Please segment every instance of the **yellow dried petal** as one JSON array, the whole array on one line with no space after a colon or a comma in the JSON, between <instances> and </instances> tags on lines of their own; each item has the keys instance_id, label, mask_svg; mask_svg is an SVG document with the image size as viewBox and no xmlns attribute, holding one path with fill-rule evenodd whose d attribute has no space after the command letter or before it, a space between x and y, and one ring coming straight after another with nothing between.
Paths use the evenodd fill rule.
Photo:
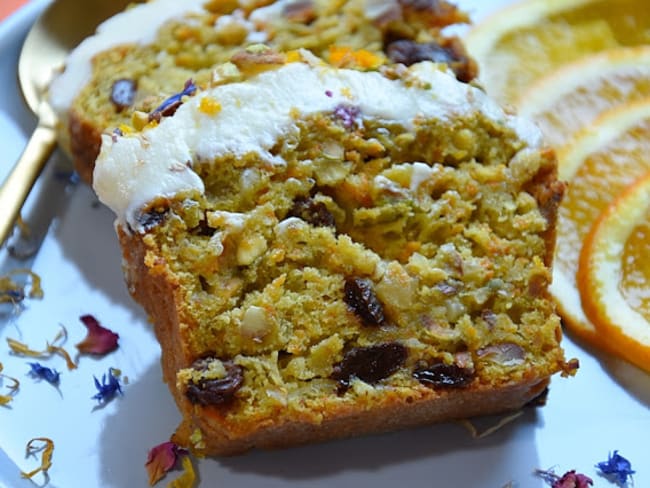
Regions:
<instances>
[{"instance_id":1,"label":"yellow dried petal","mask_svg":"<svg viewBox=\"0 0 650 488\"><path fill-rule=\"evenodd\" d=\"M39 467L29 472L21 472L22 477L31 479L35 475L40 472L46 474L52 465L52 459L54 447L54 443L51 439L43 437L38 438L34 438L29 441L26 446L26 456L34 455L38 452L41 452L41 463ZM42 442L43 444L37 447L33 444L37 442Z\"/></svg>"},{"instance_id":2,"label":"yellow dried petal","mask_svg":"<svg viewBox=\"0 0 650 488\"><path fill-rule=\"evenodd\" d=\"M23 268L13 270L9 273L10 275L25 274L29 275L32 279L31 290L30 288L29 298L43 298L44 294L41 285L41 279L39 275L28 269L21 269Z\"/></svg>"},{"instance_id":3,"label":"yellow dried petal","mask_svg":"<svg viewBox=\"0 0 650 488\"><path fill-rule=\"evenodd\" d=\"M121 134L128 135L134 133L134 128L128 125L124 124L120 124L119 126L119 130L123 133Z\"/></svg>"},{"instance_id":4,"label":"yellow dried petal","mask_svg":"<svg viewBox=\"0 0 650 488\"><path fill-rule=\"evenodd\" d=\"M215 116L221 111L222 107L220 103L215 99L211 97L206 96L201 99L199 107L199 110L204 113L211 116Z\"/></svg>"},{"instance_id":5,"label":"yellow dried petal","mask_svg":"<svg viewBox=\"0 0 650 488\"><path fill-rule=\"evenodd\" d=\"M183 473L177 478L168 483L167 488L192 488L194 485L196 480L196 476L192 462L189 456L183 456L182 461Z\"/></svg>"},{"instance_id":6,"label":"yellow dried petal","mask_svg":"<svg viewBox=\"0 0 650 488\"><path fill-rule=\"evenodd\" d=\"M62 325L60 330L51 343L47 341L45 350L39 351L32 349L26 344L11 338L6 339L10 348L14 354L24 356L38 358L48 358L57 353L65 359L68 369L76 369L77 366L67 351L61 346L56 344L57 342L64 343L67 339L67 330Z\"/></svg>"},{"instance_id":7,"label":"yellow dried petal","mask_svg":"<svg viewBox=\"0 0 650 488\"><path fill-rule=\"evenodd\" d=\"M286 63L291 63L298 62L302 61L302 56L299 50L291 50L286 53Z\"/></svg>"},{"instance_id":8,"label":"yellow dried petal","mask_svg":"<svg viewBox=\"0 0 650 488\"><path fill-rule=\"evenodd\" d=\"M7 342L10 348L14 353L19 355L31 357L40 358L44 357L43 351L36 351L32 349L27 345L14 339L6 338Z\"/></svg>"}]
</instances>

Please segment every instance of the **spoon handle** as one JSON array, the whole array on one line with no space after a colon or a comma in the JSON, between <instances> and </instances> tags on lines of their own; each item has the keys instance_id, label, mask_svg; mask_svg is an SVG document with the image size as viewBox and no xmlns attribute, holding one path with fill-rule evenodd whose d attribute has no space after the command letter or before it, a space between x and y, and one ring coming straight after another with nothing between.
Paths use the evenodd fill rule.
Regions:
<instances>
[{"instance_id":1,"label":"spoon handle","mask_svg":"<svg viewBox=\"0 0 650 488\"><path fill-rule=\"evenodd\" d=\"M43 125L39 123L30 138L20 158L0 189L0 246L5 242L13 229L15 222L26 199L37 178L56 146L56 133L54 129Z\"/></svg>"}]
</instances>

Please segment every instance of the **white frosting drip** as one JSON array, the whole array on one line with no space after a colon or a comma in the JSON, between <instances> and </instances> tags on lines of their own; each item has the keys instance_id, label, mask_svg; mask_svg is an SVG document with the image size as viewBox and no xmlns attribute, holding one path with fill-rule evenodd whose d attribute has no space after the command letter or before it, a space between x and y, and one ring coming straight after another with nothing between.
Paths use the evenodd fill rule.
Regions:
<instances>
[{"instance_id":1,"label":"white frosting drip","mask_svg":"<svg viewBox=\"0 0 650 488\"><path fill-rule=\"evenodd\" d=\"M238 157L253 153L271 164L286 164L278 157L272 156L269 151L280 138L298 130L292 114L297 112L302 116L322 112L331 112L342 103L359 107L362 117L396 122L411 129L421 117L450 120L455 117L479 112L514 129L532 146L539 146L542 139L537 130L506 114L478 88L457 82L454 76L430 63L420 63L409 68L411 79L419 79L431 89L405 85L401 80L390 80L378 73L335 69L324 65L312 66L302 63L291 63L275 70L265 72L245 82L219 86L190 98L172 117L164 118L158 126L135 135L112 140L111 136L105 135L94 173L94 187L100 199L117 214L119 221L139 230L136 214L148 203L158 196L169 197L183 190L204 190L203 183L187 164L197 159L210 160L226 155ZM211 97L222 106L217 115L208 115L200 110L201 99Z\"/></svg>"},{"instance_id":2,"label":"white frosting drip","mask_svg":"<svg viewBox=\"0 0 650 488\"><path fill-rule=\"evenodd\" d=\"M65 70L57 77L52 82L49 89L50 101L55 111L64 119L74 99L85 85L90 81L92 74L92 58L97 54L113 46L138 43L145 44L154 40L159 27L167 21L181 16L188 13L196 13L205 12L202 7L206 0L158 0L150 2L138 4L131 8L108 19L98 27L95 35L87 38L71 52L66 61Z\"/></svg>"}]
</instances>

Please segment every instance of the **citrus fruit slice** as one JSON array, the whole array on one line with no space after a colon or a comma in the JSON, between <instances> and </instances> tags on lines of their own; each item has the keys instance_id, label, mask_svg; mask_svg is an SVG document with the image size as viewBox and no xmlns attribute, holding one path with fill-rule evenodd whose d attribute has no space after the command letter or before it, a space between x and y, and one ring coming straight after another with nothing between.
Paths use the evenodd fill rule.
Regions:
<instances>
[{"instance_id":1,"label":"citrus fruit slice","mask_svg":"<svg viewBox=\"0 0 650 488\"><path fill-rule=\"evenodd\" d=\"M650 269L650 257L647 242L638 238L647 234L650 212L650 171L623 192L601 215L592 228L585 240L580 257L577 279L584 310L599 332L619 355L650 373L650 302L647 290L648 280L641 278L645 283L644 293L634 306L623 293L626 282L625 268L636 268L646 275ZM638 278L630 281L636 282Z\"/></svg>"},{"instance_id":2,"label":"citrus fruit slice","mask_svg":"<svg viewBox=\"0 0 650 488\"><path fill-rule=\"evenodd\" d=\"M489 17L469 32L465 42L469 52L479 62L480 74L479 79L491 95L503 103L513 104L532 82L562 65L576 60L583 56L616 47L650 44L650 10L644 0L528 0L498 12Z\"/></svg>"},{"instance_id":3,"label":"citrus fruit slice","mask_svg":"<svg viewBox=\"0 0 650 488\"><path fill-rule=\"evenodd\" d=\"M596 329L583 312L576 281L578 262L584 239L594 222L611 201L626 187L641 175L650 170L650 159L646 157L650 152L650 99L613 109L599 117L593 125L587 128L558 153L560 179L569 181L568 190L559 209L557 232L557 242L552 284L550 290L557 303L558 309L568 330L590 343L602 347L606 347Z\"/></svg>"},{"instance_id":4,"label":"citrus fruit slice","mask_svg":"<svg viewBox=\"0 0 650 488\"><path fill-rule=\"evenodd\" d=\"M520 98L517 104L519 114L534 120L543 131L547 143L553 146L563 145L582 128L592 123L599 114L624 103L650 97L650 46L634 47L611 49L568 64L533 83Z\"/></svg>"}]
</instances>

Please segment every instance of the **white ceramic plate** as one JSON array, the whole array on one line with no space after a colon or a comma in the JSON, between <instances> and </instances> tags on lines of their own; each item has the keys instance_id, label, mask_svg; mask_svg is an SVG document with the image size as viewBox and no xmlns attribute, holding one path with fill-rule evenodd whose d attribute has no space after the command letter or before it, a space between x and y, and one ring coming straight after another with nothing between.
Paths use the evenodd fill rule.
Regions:
<instances>
[{"instance_id":1,"label":"white ceramic plate","mask_svg":"<svg viewBox=\"0 0 650 488\"><path fill-rule=\"evenodd\" d=\"M25 216L35 233L44 238L38 254L26 263L17 261L0 250L0 272L27 265L43 277L44 300L27 300L19 314L8 307L0 307L0 358L6 373L21 380L20 390L9 408L0 407L0 486L15 488L34 486L20 477L20 471L36 468L38 460L25 457L25 446L30 438L47 436L56 442L48 486L59 488L94 487L148 487L144 464L149 448L168 439L180 418L160 374L158 346L143 313L127 294L121 275L119 250L113 231L111 212L98 205L89 187L69 184L58 174L70 170L64 158L56 153L30 198ZM475 441L462 426L451 424L273 452L259 452L221 460L205 459L196 463L201 487L394 487L407 484L419 487L502 487L512 481L515 487L540 487L546 485L532 474L536 468L554 468L558 474L573 468L594 478L596 486L611 486L593 467L616 448L634 464L636 487L650 487L650 467L647 462L646 436L650 433L650 377L632 367L600 354L598 359L568 340L564 341L568 357L579 357L582 368L573 379L554 378L546 408L527 411L522 417L488 437ZM49 0L36 0L0 25L0 148L0 180L4 177L21 150L35 122L22 103L14 75L20 44L31 22ZM66 345L71 352L86 333L78 318L89 313L120 334L120 349L100 360L81 357L78 370L68 371L59 356L41 362L61 372L60 388L29 378L27 359L10 355L5 339L10 337L40 348L65 325L70 336ZM93 376L100 377L110 367L120 368L129 381L122 396L101 409L95 409ZM479 18L505 2L459 1ZM37 475L35 481L41 485L44 479ZM6 379L0 390L5 393Z\"/></svg>"}]
</instances>

